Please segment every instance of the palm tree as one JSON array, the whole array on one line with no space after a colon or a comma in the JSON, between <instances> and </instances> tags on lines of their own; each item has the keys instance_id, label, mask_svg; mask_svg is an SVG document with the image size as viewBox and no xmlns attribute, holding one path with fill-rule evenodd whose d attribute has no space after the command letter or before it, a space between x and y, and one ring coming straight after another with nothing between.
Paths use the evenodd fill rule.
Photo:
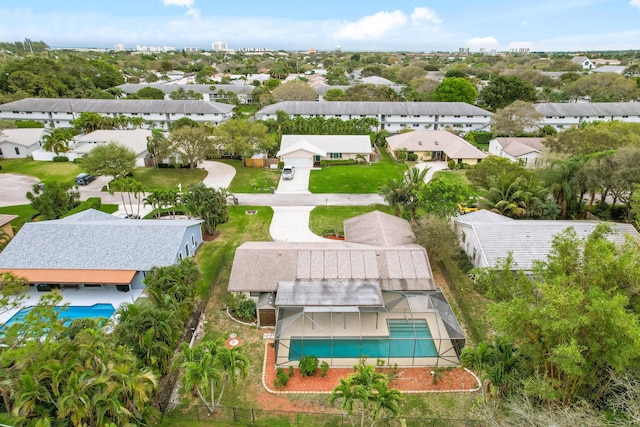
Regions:
<instances>
[{"instance_id":1,"label":"palm tree","mask_svg":"<svg viewBox=\"0 0 640 427\"><path fill-rule=\"evenodd\" d=\"M422 189L425 185L425 178L427 173L430 168L425 168L421 170L414 166L406 171L403 178L403 182L405 186L405 192L407 196L407 200L404 207L410 209L412 223L415 219L416 215L416 211L420 204L420 200L419 195Z\"/></svg>"},{"instance_id":2,"label":"palm tree","mask_svg":"<svg viewBox=\"0 0 640 427\"><path fill-rule=\"evenodd\" d=\"M216 354L216 365L221 370L223 379L222 386L217 403L219 407L227 382L235 386L237 383L238 376L245 377L247 376L249 364L249 358L242 353L242 347L237 347L229 348L223 345L220 345Z\"/></svg>"},{"instance_id":3,"label":"palm tree","mask_svg":"<svg viewBox=\"0 0 640 427\"><path fill-rule=\"evenodd\" d=\"M389 389L386 381L379 381L374 386L368 398L373 401L372 416L372 422L371 426L373 426L380 415L385 412L391 413L392 417L396 418L400 411L399 404L402 398L402 393L396 389Z\"/></svg>"},{"instance_id":4,"label":"palm tree","mask_svg":"<svg viewBox=\"0 0 640 427\"><path fill-rule=\"evenodd\" d=\"M139 217L141 199L143 199L139 196L145 192L143 185L138 181L129 177L125 178L120 178L112 181L109 190L110 194L114 194L115 190L120 192L123 207L126 215L135 218ZM128 199L128 203L130 210L130 214L127 208L124 196L127 192ZM137 202L137 209L134 215L134 209L132 195Z\"/></svg>"},{"instance_id":5,"label":"palm tree","mask_svg":"<svg viewBox=\"0 0 640 427\"><path fill-rule=\"evenodd\" d=\"M215 363L215 352L218 346L212 346L211 343L204 342L195 347L191 348L188 344L183 342L181 346L181 351L176 360L178 365L183 371L183 387L188 390L195 391L200 399L206 406L210 412L215 412L215 386L221 382L221 375L219 370Z\"/></svg>"},{"instance_id":6,"label":"palm tree","mask_svg":"<svg viewBox=\"0 0 640 427\"><path fill-rule=\"evenodd\" d=\"M46 135L42 138L43 140L43 149L47 151L54 151L56 158L61 153L66 153L69 149L69 144L73 137L71 133L66 129L54 129L51 133Z\"/></svg>"},{"instance_id":7,"label":"palm tree","mask_svg":"<svg viewBox=\"0 0 640 427\"><path fill-rule=\"evenodd\" d=\"M406 187L403 182L396 179L391 179L384 184L378 189L378 193L382 196L389 206L393 208L395 216L400 216L401 209L406 203L408 196L406 193Z\"/></svg>"},{"instance_id":8,"label":"palm tree","mask_svg":"<svg viewBox=\"0 0 640 427\"><path fill-rule=\"evenodd\" d=\"M341 407L344 412L349 416L352 416L354 408L355 401L359 399L358 390L354 390L354 386L352 383L352 377L350 376L346 378L340 378L339 383L332 391L329 400L329 404L333 405L336 400L342 400Z\"/></svg>"}]
</instances>

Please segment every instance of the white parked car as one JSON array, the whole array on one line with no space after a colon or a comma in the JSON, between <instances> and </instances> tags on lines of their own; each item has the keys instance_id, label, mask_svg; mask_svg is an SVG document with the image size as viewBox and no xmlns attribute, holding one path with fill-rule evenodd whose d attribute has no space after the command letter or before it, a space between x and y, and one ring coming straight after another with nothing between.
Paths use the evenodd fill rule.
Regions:
<instances>
[{"instance_id":1,"label":"white parked car","mask_svg":"<svg viewBox=\"0 0 640 427\"><path fill-rule=\"evenodd\" d=\"M282 177L284 180L288 180L293 179L295 172L295 167L290 165L285 165L283 168L282 173Z\"/></svg>"}]
</instances>

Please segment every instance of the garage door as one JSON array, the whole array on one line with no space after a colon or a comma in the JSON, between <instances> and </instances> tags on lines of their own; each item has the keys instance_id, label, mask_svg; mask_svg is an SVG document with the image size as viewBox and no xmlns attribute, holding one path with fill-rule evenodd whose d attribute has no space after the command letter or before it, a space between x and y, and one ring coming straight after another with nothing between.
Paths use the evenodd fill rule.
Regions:
<instances>
[{"instance_id":1,"label":"garage door","mask_svg":"<svg viewBox=\"0 0 640 427\"><path fill-rule=\"evenodd\" d=\"M284 158L285 165L289 165L297 167L308 168L312 167L310 158L287 157L286 157Z\"/></svg>"}]
</instances>

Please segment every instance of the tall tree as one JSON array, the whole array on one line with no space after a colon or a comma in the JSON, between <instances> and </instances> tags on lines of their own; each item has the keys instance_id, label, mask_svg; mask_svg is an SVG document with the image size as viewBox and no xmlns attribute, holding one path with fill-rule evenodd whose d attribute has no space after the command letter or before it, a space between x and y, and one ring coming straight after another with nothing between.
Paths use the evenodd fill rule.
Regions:
<instances>
[{"instance_id":1,"label":"tall tree","mask_svg":"<svg viewBox=\"0 0 640 427\"><path fill-rule=\"evenodd\" d=\"M464 102L473 105L477 99L478 93L477 89L467 80L463 78L453 77L449 78L445 78L435 89L433 95L434 102Z\"/></svg>"},{"instance_id":2,"label":"tall tree","mask_svg":"<svg viewBox=\"0 0 640 427\"><path fill-rule=\"evenodd\" d=\"M495 110L503 108L517 100L528 102L535 102L537 99L537 92L534 86L530 83L526 82L515 76L509 76L499 75L490 81L490 82L480 93L480 100L491 109Z\"/></svg>"},{"instance_id":3,"label":"tall tree","mask_svg":"<svg viewBox=\"0 0 640 427\"><path fill-rule=\"evenodd\" d=\"M39 213L42 219L49 220L57 219L61 217L79 204L80 194L69 186L52 182L43 187L38 185L34 185L31 192L26 192L26 197L30 202L33 209Z\"/></svg>"},{"instance_id":4,"label":"tall tree","mask_svg":"<svg viewBox=\"0 0 640 427\"><path fill-rule=\"evenodd\" d=\"M183 195L183 201L185 208L190 215L194 217L200 218L204 221L203 226L204 232L210 234L214 233L218 225L226 222L229 216L228 209L229 204L237 205L237 199L224 188L216 189L206 187L201 183L189 186L187 193Z\"/></svg>"},{"instance_id":5,"label":"tall tree","mask_svg":"<svg viewBox=\"0 0 640 427\"><path fill-rule=\"evenodd\" d=\"M134 151L129 148L114 142L106 144L100 144L94 148L88 153L82 157L82 162L85 168L89 173L100 176L110 176L115 179L125 177L132 172L136 164L136 155Z\"/></svg>"},{"instance_id":6,"label":"tall tree","mask_svg":"<svg viewBox=\"0 0 640 427\"><path fill-rule=\"evenodd\" d=\"M69 149L69 144L72 140L73 136L71 132L68 129L58 128L53 130L50 134L48 134L43 137L43 149L47 151L53 151L57 157L61 153L66 153Z\"/></svg>"},{"instance_id":7,"label":"tall tree","mask_svg":"<svg viewBox=\"0 0 640 427\"><path fill-rule=\"evenodd\" d=\"M242 347L240 346L229 348L223 345L220 345L217 351L216 358L216 363L222 375L222 385L217 404L220 405L221 400L225 390L226 385L230 383L234 387L237 383L238 377L246 377L249 367L249 359L242 351Z\"/></svg>"},{"instance_id":8,"label":"tall tree","mask_svg":"<svg viewBox=\"0 0 640 427\"><path fill-rule=\"evenodd\" d=\"M300 80L294 80L283 83L272 91L272 95L276 101L315 101L318 97L317 92L308 84Z\"/></svg>"},{"instance_id":9,"label":"tall tree","mask_svg":"<svg viewBox=\"0 0 640 427\"><path fill-rule=\"evenodd\" d=\"M183 164L189 164L192 169L196 167L197 163L205 159L207 155L211 155L218 151L214 143L208 130L203 127L197 127L185 126L180 128L171 130L169 137L169 141L174 151L180 155Z\"/></svg>"},{"instance_id":10,"label":"tall tree","mask_svg":"<svg viewBox=\"0 0 640 427\"><path fill-rule=\"evenodd\" d=\"M491 118L491 129L493 133L499 136L507 136L512 137L525 132L531 132L537 127L543 115L537 111L532 103L517 100L509 105L497 111Z\"/></svg>"},{"instance_id":11,"label":"tall tree","mask_svg":"<svg viewBox=\"0 0 640 427\"><path fill-rule=\"evenodd\" d=\"M213 129L214 139L219 146L226 151L244 157L251 157L254 153L268 151L274 148L275 142L273 139L267 136L267 128L261 121L252 122L242 119L231 119L221 124Z\"/></svg>"}]
</instances>

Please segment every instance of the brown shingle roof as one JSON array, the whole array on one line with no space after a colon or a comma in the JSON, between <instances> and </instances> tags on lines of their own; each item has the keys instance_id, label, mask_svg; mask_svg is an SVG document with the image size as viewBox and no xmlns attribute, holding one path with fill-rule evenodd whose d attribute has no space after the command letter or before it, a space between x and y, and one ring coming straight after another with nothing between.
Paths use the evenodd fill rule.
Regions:
<instances>
[{"instance_id":1,"label":"brown shingle roof","mask_svg":"<svg viewBox=\"0 0 640 427\"><path fill-rule=\"evenodd\" d=\"M463 139L447 131L439 130L423 130L421 131L413 131L395 135L386 139L393 151L403 150L404 149L411 152L436 152L443 151L449 158L456 159L460 158L473 159L485 159L487 155Z\"/></svg>"}]
</instances>

